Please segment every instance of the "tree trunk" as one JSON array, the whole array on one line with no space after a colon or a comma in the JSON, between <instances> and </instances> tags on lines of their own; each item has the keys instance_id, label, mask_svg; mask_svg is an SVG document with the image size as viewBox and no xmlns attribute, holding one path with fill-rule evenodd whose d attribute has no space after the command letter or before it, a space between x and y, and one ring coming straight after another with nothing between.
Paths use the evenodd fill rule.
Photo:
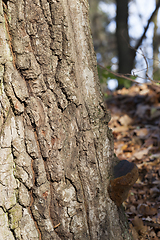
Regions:
<instances>
[{"instance_id":1,"label":"tree trunk","mask_svg":"<svg viewBox=\"0 0 160 240\"><path fill-rule=\"evenodd\" d=\"M88 17L88 2L84 0L16 0L0 1L0 106L0 221L0 239L7 240L35 240L40 239L44 240L59 239L103 239L113 240L131 239L127 229L122 209L117 207L109 197L107 189L111 174L111 170L114 164L112 132L107 125L109 118L108 114L105 110L100 93L95 58L90 31Z\"/></svg>"},{"instance_id":2,"label":"tree trunk","mask_svg":"<svg viewBox=\"0 0 160 240\"><path fill-rule=\"evenodd\" d=\"M118 70L119 73L128 74L130 74L134 66L134 61L136 53L136 51L131 48L130 45L130 40L128 30L128 4L129 0L116 0L117 9L116 18L116 31L117 45L118 57L119 61Z\"/></svg>"},{"instance_id":3,"label":"tree trunk","mask_svg":"<svg viewBox=\"0 0 160 240\"><path fill-rule=\"evenodd\" d=\"M153 74L152 78L155 80L160 80L160 70L159 55L159 51L160 41L159 43L160 36L158 32L157 33L158 27L158 11L157 11L153 20L154 26L153 43ZM160 1L156 0L156 4L158 4L158 2ZM148 72L148 69L147 70Z\"/></svg>"}]
</instances>

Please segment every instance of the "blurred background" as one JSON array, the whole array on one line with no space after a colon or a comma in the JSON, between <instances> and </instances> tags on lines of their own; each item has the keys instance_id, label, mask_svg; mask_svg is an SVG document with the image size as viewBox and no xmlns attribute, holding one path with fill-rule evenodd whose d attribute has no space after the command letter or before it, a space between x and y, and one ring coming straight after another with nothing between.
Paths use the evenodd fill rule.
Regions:
<instances>
[{"instance_id":1,"label":"blurred background","mask_svg":"<svg viewBox=\"0 0 160 240\"><path fill-rule=\"evenodd\" d=\"M106 107L111 113L112 118L108 125L112 131L114 138L114 150L116 155L120 160L126 159L137 164L139 171L139 179L133 187L130 192L127 199L123 204L133 238L133 240L160 240L160 84L160 13L159 9L160 5L160 0L89 0L90 8L90 16L91 28L95 50L97 57L99 77ZM136 81L145 84L135 84ZM153 80L158 82L154 85ZM132 81L126 79L130 77ZM152 81L152 85L147 83Z\"/></svg>"},{"instance_id":2,"label":"blurred background","mask_svg":"<svg viewBox=\"0 0 160 240\"><path fill-rule=\"evenodd\" d=\"M112 90L130 87L133 83L131 80L124 79L123 75L136 81L144 83L152 79L160 81L160 13L159 9L160 5L160 0L89 0L90 8L90 20L94 46L97 58L99 76L103 93L106 94L106 89ZM123 74L116 77L112 72Z\"/></svg>"}]
</instances>

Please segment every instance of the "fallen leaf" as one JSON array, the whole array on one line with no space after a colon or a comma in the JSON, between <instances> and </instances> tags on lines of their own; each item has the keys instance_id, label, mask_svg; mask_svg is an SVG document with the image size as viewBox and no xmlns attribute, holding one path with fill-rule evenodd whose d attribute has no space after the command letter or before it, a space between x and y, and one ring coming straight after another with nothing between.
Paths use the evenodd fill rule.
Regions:
<instances>
[{"instance_id":1,"label":"fallen leaf","mask_svg":"<svg viewBox=\"0 0 160 240\"><path fill-rule=\"evenodd\" d=\"M145 204L140 204L137 208L137 210L140 215L147 216L152 216L156 214L157 213L157 209L153 207L149 206Z\"/></svg>"},{"instance_id":2,"label":"fallen leaf","mask_svg":"<svg viewBox=\"0 0 160 240\"><path fill-rule=\"evenodd\" d=\"M143 234L147 231L147 227L143 225L143 223L142 219L141 219L137 216L135 216L133 221L132 222L136 231L137 231L137 233Z\"/></svg>"},{"instance_id":3,"label":"fallen leaf","mask_svg":"<svg viewBox=\"0 0 160 240\"><path fill-rule=\"evenodd\" d=\"M135 153L134 152L134 157L138 159L142 159L142 157L148 154L149 150L148 148L146 149L144 149Z\"/></svg>"},{"instance_id":4,"label":"fallen leaf","mask_svg":"<svg viewBox=\"0 0 160 240\"><path fill-rule=\"evenodd\" d=\"M131 118L126 114L124 115L123 116L119 118L119 123L120 121L121 125L126 126L128 126L132 124L133 120L132 118Z\"/></svg>"},{"instance_id":5,"label":"fallen leaf","mask_svg":"<svg viewBox=\"0 0 160 240\"><path fill-rule=\"evenodd\" d=\"M124 132L128 130L128 127L124 126L118 126L120 127L112 128L112 131L116 133L121 132L123 132L124 130Z\"/></svg>"},{"instance_id":6,"label":"fallen leaf","mask_svg":"<svg viewBox=\"0 0 160 240\"><path fill-rule=\"evenodd\" d=\"M142 128L140 129L135 129L134 131L138 137L142 138L140 139L146 138L147 134L148 136L149 130L146 128Z\"/></svg>"}]
</instances>

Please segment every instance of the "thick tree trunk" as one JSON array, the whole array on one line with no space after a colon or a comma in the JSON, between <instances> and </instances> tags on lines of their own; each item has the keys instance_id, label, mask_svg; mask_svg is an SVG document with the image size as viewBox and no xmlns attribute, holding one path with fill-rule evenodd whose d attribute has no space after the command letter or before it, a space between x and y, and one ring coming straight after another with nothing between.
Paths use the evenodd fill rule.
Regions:
<instances>
[{"instance_id":1,"label":"thick tree trunk","mask_svg":"<svg viewBox=\"0 0 160 240\"><path fill-rule=\"evenodd\" d=\"M88 4L86 0L16 0L4 1L0 0L0 92L0 193L0 239L6 240L19 239L25 240L40 239L44 240L57 239L103 239L115 240L130 239L124 218L123 211L109 198L107 189L111 173L111 169L114 164L112 134L107 125L109 117L105 111L100 93L94 53L88 20Z\"/></svg>"}]
</instances>

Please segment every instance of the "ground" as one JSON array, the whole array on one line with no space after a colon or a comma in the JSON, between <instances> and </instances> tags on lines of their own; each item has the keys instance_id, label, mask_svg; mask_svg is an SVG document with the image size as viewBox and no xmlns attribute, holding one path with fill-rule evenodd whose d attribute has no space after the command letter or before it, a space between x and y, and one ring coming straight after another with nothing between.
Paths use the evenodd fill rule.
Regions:
<instances>
[{"instance_id":1,"label":"ground","mask_svg":"<svg viewBox=\"0 0 160 240\"><path fill-rule=\"evenodd\" d=\"M144 84L142 85L137 85L133 86L129 89L125 89L119 90L113 93L109 93L106 101L107 109L110 109L112 118L109 125L113 132L115 153L120 160L124 159L135 162L139 169L139 178L131 190L127 199L123 204L125 208L126 215L128 216L130 226L134 240L155 239L155 240L160 239L160 87L154 84Z\"/></svg>"}]
</instances>

